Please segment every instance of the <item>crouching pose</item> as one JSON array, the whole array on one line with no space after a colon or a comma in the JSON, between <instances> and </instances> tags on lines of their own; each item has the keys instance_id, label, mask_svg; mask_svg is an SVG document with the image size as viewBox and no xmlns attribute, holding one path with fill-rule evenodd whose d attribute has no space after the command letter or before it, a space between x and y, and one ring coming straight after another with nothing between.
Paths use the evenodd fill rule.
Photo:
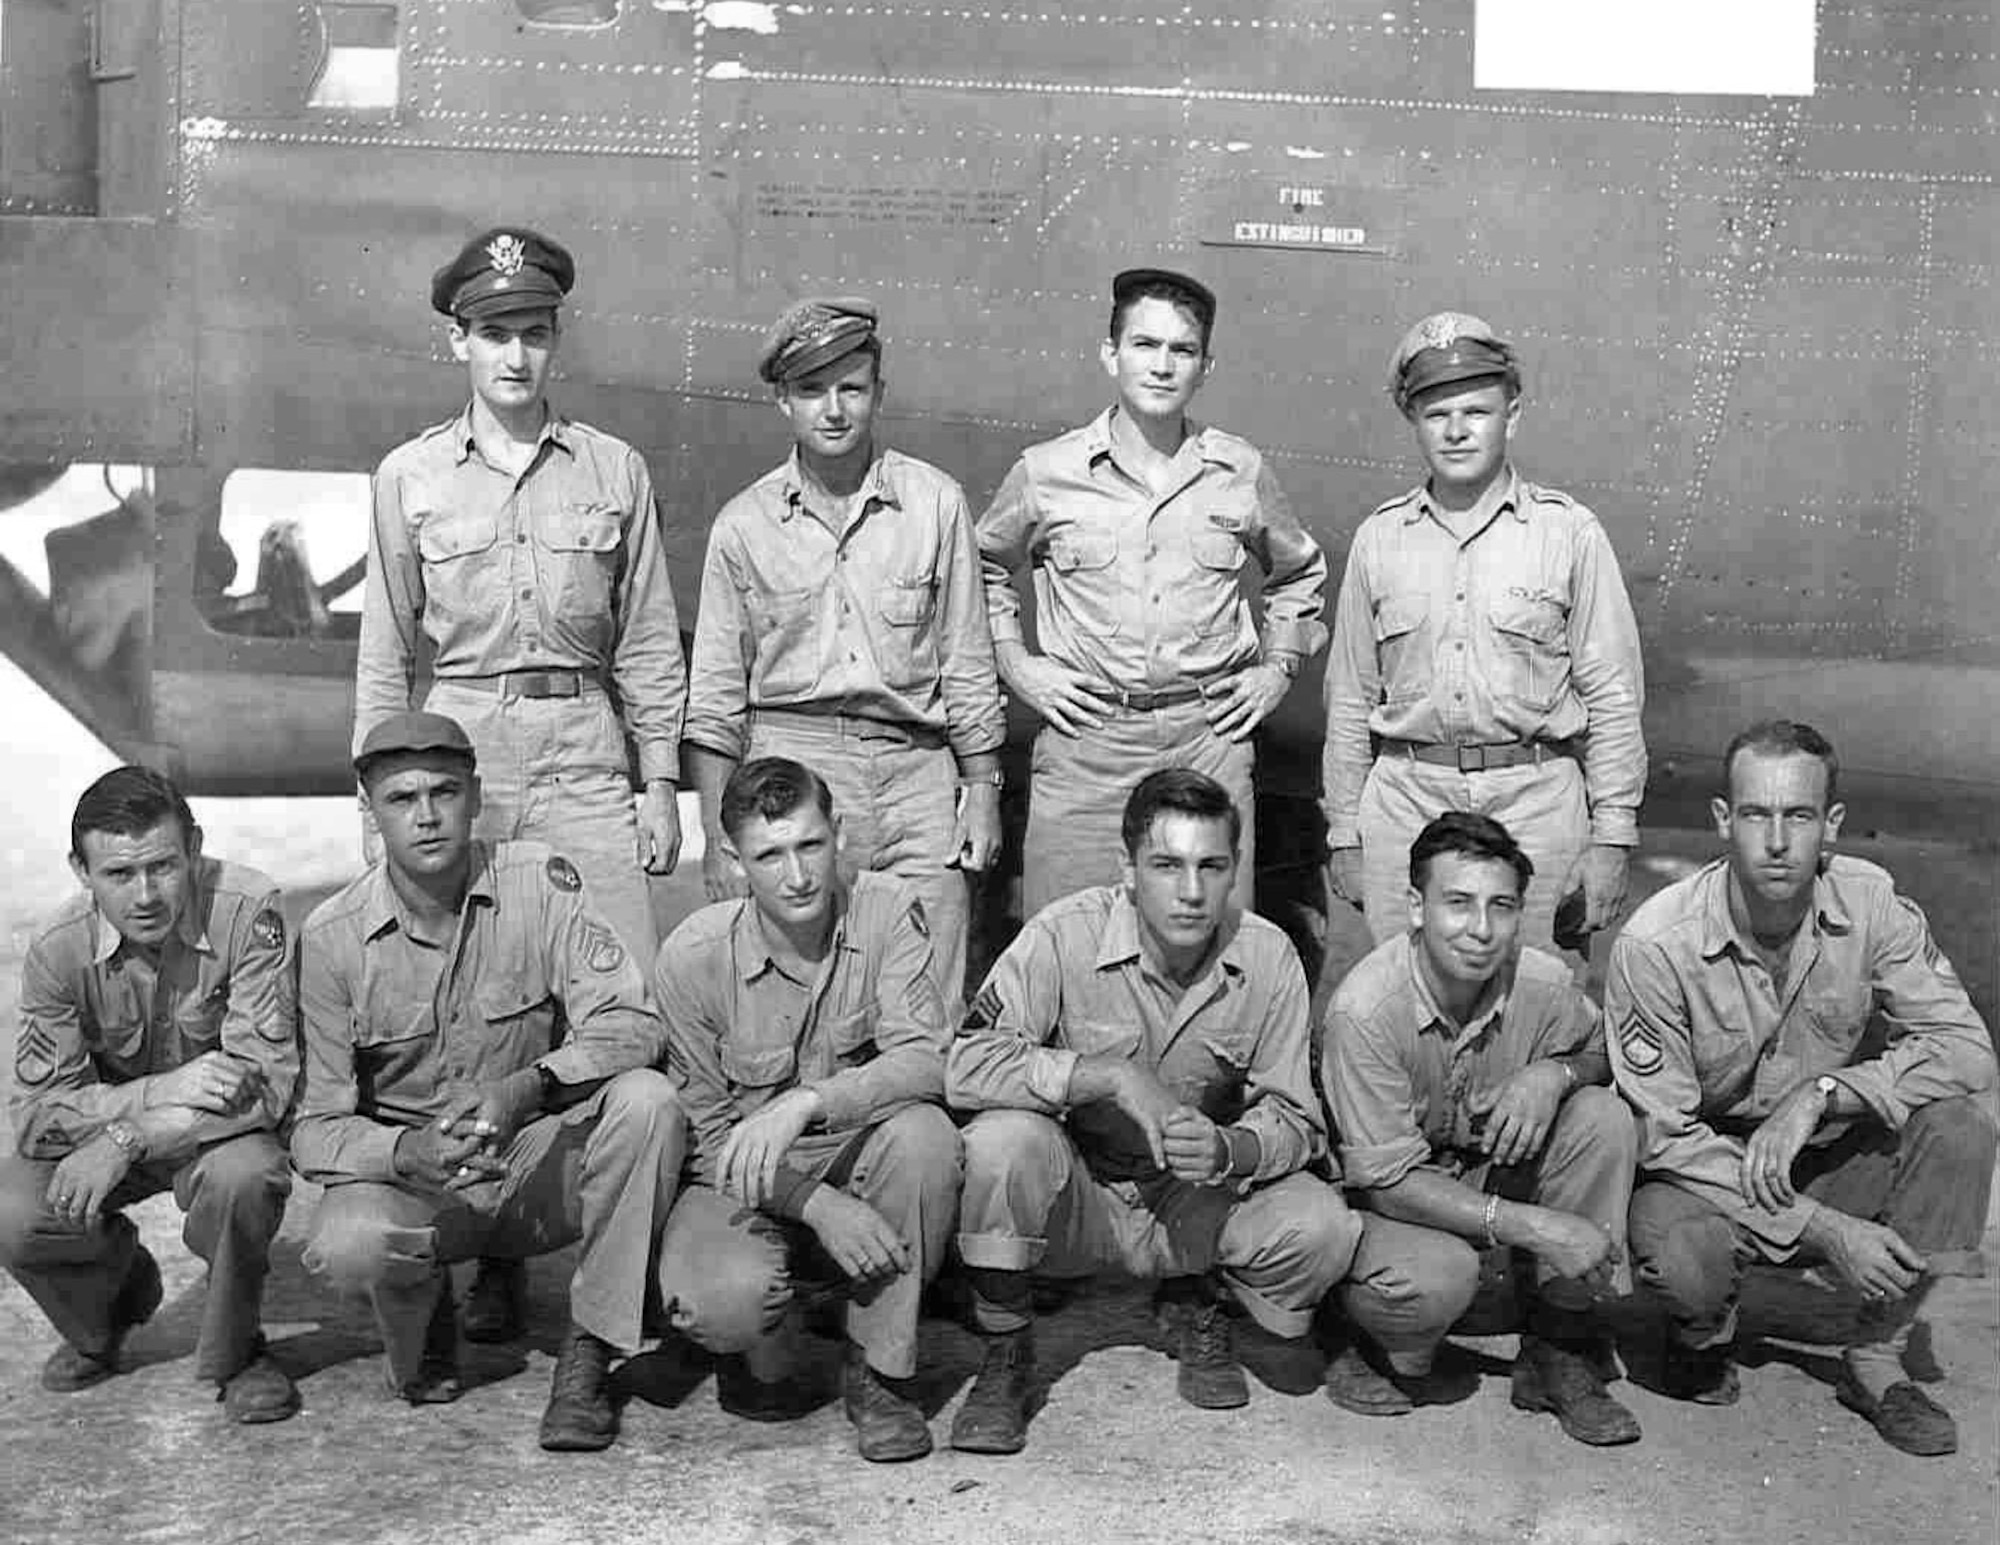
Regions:
<instances>
[{"instance_id":1,"label":"crouching pose","mask_svg":"<svg viewBox=\"0 0 2000 1545\"><path fill-rule=\"evenodd\" d=\"M456 1323L445 1266L457 1260L530 1256L581 1240L564 1334L539 1438L544 1449L604 1449L617 1435L607 1373L613 1352L637 1350L655 1243L672 1203L685 1143L684 1123L669 1079L654 1069L665 1039L638 966L610 925L585 903L577 869L539 842L474 842L479 793L471 744L453 719L407 712L382 720L366 736L355 765L383 844L383 860L311 914L300 942L305 1079L293 1152L300 1173L327 1186L304 1257L309 1268L371 1302L385 1344L390 1390L415 1405L457 1399Z\"/></svg>"},{"instance_id":2,"label":"crouching pose","mask_svg":"<svg viewBox=\"0 0 2000 1545\"><path fill-rule=\"evenodd\" d=\"M790 759L759 757L738 765L722 788L718 811L730 863L750 897L704 907L664 942L655 967L656 991L695 1140L695 1177L670 1219L661 1250L661 1297L672 1324L697 1343L727 1355L722 1374L749 1415L776 1415L786 1404L787 1349L782 1330L792 1295L792 1266L830 1263L847 1287L844 1406L866 1460L912 1460L932 1450L931 1432L908 1384L915 1371L920 1297L951 1241L961 1171L959 1134L941 1107L944 1047L951 1029L932 963L932 926L913 886L869 870L842 885L838 867L839 829L826 783Z\"/></svg>"},{"instance_id":3,"label":"crouching pose","mask_svg":"<svg viewBox=\"0 0 2000 1545\"><path fill-rule=\"evenodd\" d=\"M1140 781L1123 810L1124 884L1080 891L1038 912L993 968L947 1058L947 1094L954 1107L980 1112L964 1130L966 1172L959 1243L986 1347L982 1369L951 1429L954 1448L1009 1453L1023 1447L1032 1356L1030 1272L1078 1276L1109 1267L1160 1281L1160 1300L1177 1348L1180 1396L1202 1408L1240 1407L1249 1396L1221 1302L1225 1293L1276 1337L1304 1337L1319 1299L1346 1272L1361 1230L1335 1189L1300 1169L1325 1151L1325 1135L1308 1073L1307 985L1294 950L1275 926L1232 905L1242 815L1222 784L1190 769L1165 769Z\"/></svg>"},{"instance_id":4,"label":"crouching pose","mask_svg":"<svg viewBox=\"0 0 2000 1545\"><path fill-rule=\"evenodd\" d=\"M1729 854L1653 896L1630 920L1613 949L1605 1005L1617 1085L1642 1115L1641 1175L1631 1208L1631 1236L1638 1279L1665 1299L1671 1323L1664 1374L1670 1394L1722 1405L1738 1398L1733 1358L1739 1282L1745 1262L1826 1263L1862 1300L1853 1342L1845 1348L1838 1396L1898 1449L1925 1456L1953 1452L1958 1438L1952 1417L1909 1379L1902 1362L1913 1322L1939 1276L1982 1274L1978 1253L1995 1159L1995 1128L1978 1100L1994 1082L1994 1056L1986 1030L1920 912L1876 865L1827 852L1842 823L1833 747L1807 725L1769 720L1738 735L1724 756L1727 796L1712 803Z\"/></svg>"},{"instance_id":5,"label":"crouching pose","mask_svg":"<svg viewBox=\"0 0 2000 1545\"><path fill-rule=\"evenodd\" d=\"M131 765L105 774L80 797L71 826L71 864L84 889L33 936L24 965L12 1113L20 1156L0 1160L0 1259L64 1338L41 1372L45 1389L77 1391L117 1374L122 1341L162 1302L162 1275L123 1208L169 1188L186 1217L184 1241L210 1268L195 1359L197 1377L217 1385L228 1416L246 1424L289 1418L300 1404L291 1379L266 1353L259 1318L271 1242L281 1222L291 1180L277 1132L297 1082L296 1011L286 930L275 886L256 872L201 856L201 833L179 791L157 773Z\"/></svg>"},{"instance_id":6,"label":"crouching pose","mask_svg":"<svg viewBox=\"0 0 2000 1545\"><path fill-rule=\"evenodd\" d=\"M1521 1409L1553 1411L1570 1437L1596 1446L1629 1443L1641 1436L1637 1421L1604 1387L1610 1344L1592 1311L1594 1297L1626 1280L1623 1241L1636 1146L1632 1113L1611 1089L1599 1013L1558 958L1517 944L1533 865L1502 825L1485 815L1450 811L1427 824L1409 850L1408 932L1381 944L1342 981L1328 1009L1321 1072L1337 1127L1344 1181L1367 1213L1362 1245L1339 1299L1357 1332L1329 1367L1326 1388L1334 1403L1364 1415L1397 1415L1446 1396L1451 1381L1433 1363L1448 1329L1473 1300L1480 1276L1479 1248L1510 1247L1531 1276L1526 1328L1513 1370L1512 1401Z\"/></svg>"}]
</instances>

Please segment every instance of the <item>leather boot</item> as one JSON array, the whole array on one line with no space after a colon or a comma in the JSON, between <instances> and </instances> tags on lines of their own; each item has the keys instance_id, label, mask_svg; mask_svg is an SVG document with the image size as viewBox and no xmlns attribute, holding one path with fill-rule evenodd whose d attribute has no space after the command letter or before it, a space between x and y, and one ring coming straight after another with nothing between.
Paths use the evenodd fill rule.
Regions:
<instances>
[{"instance_id":1,"label":"leather boot","mask_svg":"<svg viewBox=\"0 0 2000 1545\"><path fill-rule=\"evenodd\" d=\"M466 1339L476 1343L499 1343L517 1339L525 1330L526 1268L524 1261L481 1258L460 1314L461 1329Z\"/></svg>"},{"instance_id":2,"label":"leather boot","mask_svg":"<svg viewBox=\"0 0 2000 1545\"><path fill-rule=\"evenodd\" d=\"M65 1343L46 1359L40 1377L43 1389L65 1394L89 1388L117 1374L122 1344L131 1330L151 1319L163 1299L163 1283L156 1260L142 1244L136 1246L124 1280L112 1304L109 1338L102 1354L94 1354Z\"/></svg>"},{"instance_id":3,"label":"leather boot","mask_svg":"<svg viewBox=\"0 0 2000 1545\"><path fill-rule=\"evenodd\" d=\"M879 1463L907 1461L929 1454L934 1443L922 1409L869 1365L861 1348L850 1343L843 1371L843 1403L846 1416L855 1428L861 1457Z\"/></svg>"},{"instance_id":4,"label":"leather boot","mask_svg":"<svg viewBox=\"0 0 2000 1545\"><path fill-rule=\"evenodd\" d=\"M1031 1325L1014 1332L985 1335L982 1366L951 1425L950 1444L955 1449L974 1453L1013 1454L1025 1447L1029 1386L1035 1362Z\"/></svg>"},{"instance_id":5,"label":"leather boot","mask_svg":"<svg viewBox=\"0 0 2000 1545\"><path fill-rule=\"evenodd\" d=\"M551 1383L551 1393L540 1424L539 1445L549 1451L597 1451L609 1447L617 1436L619 1421L609 1388L609 1367L613 1349L599 1338L572 1323L560 1347Z\"/></svg>"}]
</instances>

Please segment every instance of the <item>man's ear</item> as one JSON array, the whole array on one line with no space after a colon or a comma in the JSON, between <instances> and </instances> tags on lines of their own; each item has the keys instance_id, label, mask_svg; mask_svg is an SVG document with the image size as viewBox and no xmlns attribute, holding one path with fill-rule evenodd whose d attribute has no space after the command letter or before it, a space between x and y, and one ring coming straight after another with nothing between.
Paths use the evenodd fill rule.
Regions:
<instances>
[{"instance_id":1,"label":"man's ear","mask_svg":"<svg viewBox=\"0 0 2000 1545\"><path fill-rule=\"evenodd\" d=\"M461 363L469 362L469 333L461 321L454 319L448 324L448 340L454 358Z\"/></svg>"},{"instance_id":2,"label":"man's ear","mask_svg":"<svg viewBox=\"0 0 2000 1545\"><path fill-rule=\"evenodd\" d=\"M68 856L68 862L72 872L79 884L88 887L89 877L88 869L84 862L73 853Z\"/></svg>"},{"instance_id":3,"label":"man's ear","mask_svg":"<svg viewBox=\"0 0 2000 1545\"><path fill-rule=\"evenodd\" d=\"M466 800L468 815L476 819L482 810L483 787L476 772L468 774L466 788Z\"/></svg>"},{"instance_id":4,"label":"man's ear","mask_svg":"<svg viewBox=\"0 0 2000 1545\"><path fill-rule=\"evenodd\" d=\"M1406 891L1409 928L1413 931L1420 929L1423 922L1423 891L1411 885Z\"/></svg>"},{"instance_id":5,"label":"man's ear","mask_svg":"<svg viewBox=\"0 0 2000 1545\"><path fill-rule=\"evenodd\" d=\"M1108 337L1100 342L1100 360L1107 375L1115 381L1118 373L1117 358L1117 343Z\"/></svg>"},{"instance_id":6,"label":"man's ear","mask_svg":"<svg viewBox=\"0 0 2000 1545\"><path fill-rule=\"evenodd\" d=\"M1730 806L1728 801L1718 796L1710 800L1710 813L1718 835L1724 841L1730 840Z\"/></svg>"},{"instance_id":7,"label":"man's ear","mask_svg":"<svg viewBox=\"0 0 2000 1545\"><path fill-rule=\"evenodd\" d=\"M1833 803L1827 810L1825 820L1825 841L1831 843L1837 839L1845 816L1845 808L1843 803Z\"/></svg>"},{"instance_id":8,"label":"man's ear","mask_svg":"<svg viewBox=\"0 0 2000 1545\"><path fill-rule=\"evenodd\" d=\"M204 833L199 824L191 824L188 830L186 846L188 860L191 866L199 861L204 841Z\"/></svg>"}]
</instances>

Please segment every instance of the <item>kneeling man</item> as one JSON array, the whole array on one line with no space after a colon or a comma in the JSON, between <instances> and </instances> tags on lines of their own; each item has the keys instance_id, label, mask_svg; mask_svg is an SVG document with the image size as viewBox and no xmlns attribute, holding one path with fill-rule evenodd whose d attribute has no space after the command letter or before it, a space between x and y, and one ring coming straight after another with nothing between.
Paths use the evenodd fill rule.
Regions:
<instances>
[{"instance_id":1,"label":"kneeling man","mask_svg":"<svg viewBox=\"0 0 2000 1545\"><path fill-rule=\"evenodd\" d=\"M964 1130L966 1169L959 1246L973 1291L975 1326L987 1340L983 1366L952 1427L952 1446L976 1452L1015 1452L1025 1444L1025 1403L1032 1360L1030 1272L1071 1277L1109 1268L1161 1280L1160 1299L1177 1347L1181 1398L1208 1409L1242 1406L1249 1395L1221 1301L1225 1292L1274 1336L1305 1337L1318 1300L1346 1272L1361 1230L1335 1188L1301 1170L1326 1149L1309 1070L1308 989L1296 953L1275 925L1232 905L1243 815L1225 787L1207 775L1177 767L1146 776L1123 809L1124 883L1084 890L1050 904L1030 920L992 970L947 1058L947 1097L956 1108L980 1112Z\"/></svg>"},{"instance_id":2,"label":"kneeling man","mask_svg":"<svg viewBox=\"0 0 2000 1545\"><path fill-rule=\"evenodd\" d=\"M1739 733L1724 755L1726 794L1712 805L1728 854L1652 897L1630 919L1612 952L1605 1005L1617 1085L1642 1116L1641 1174L1630 1217L1637 1277L1666 1300L1671 1320L1665 1372L1669 1393L1715 1405L1738 1398L1732 1356L1743 1264L1824 1262L1862 1299L1854 1341L1845 1348L1838 1397L1901 1451L1932 1456L1956 1450L1953 1419L1906 1376L1902 1358L1921 1305L1940 1275L1981 1275L1978 1253L1995 1159L1995 1128L1978 1100L1993 1084L1996 1062L1987 1032L1921 914L1877 865L1828 852L1843 819L1834 748L1810 726L1774 719Z\"/></svg>"},{"instance_id":3,"label":"kneeling man","mask_svg":"<svg viewBox=\"0 0 2000 1545\"><path fill-rule=\"evenodd\" d=\"M1429 822L1409 850L1408 932L1380 945L1343 979L1328 1009L1320 1069L1338 1132L1344 1183L1368 1211L1363 1241L1340 1299L1357 1333L1328 1369L1327 1392L1337 1405L1364 1415L1398 1415L1443 1394L1432 1363L1450 1326L1472 1301L1480 1278L1479 1248L1510 1247L1533 1271L1524 1335L1513 1370L1512 1401L1521 1409L1553 1411L1570 1437L1595 1446L1635 1442L1640 1426L1604 1386L1610 1342L1593 1315L1593 1298L1624 1275L1624 1231L1636 1147L1632 1114L1612 1089L1598 1013L1559 958L1517 944L1533 865L1504 827L1486 815L1451 811Z\"/></svg>"},{"instance_id":4,"label":"kneeling man","mask_svg":"<svg viewBox=\"0 0 2000 1545\"><path fill-rule=\"evenodd\" d=\"M0 1160L0 1261L50 1318L65 1343L45 1362L40 1382L54 1392L82 1390L116 1374L122 1340L162 1302L162 1275L123 1208L169 1188L186 1217L183 1239L210 1268L195 1359L197 1377L217 1384L228 1416L250 1424L289 1418L300 1405L291 1379L266 1353L259 1320L270 1245L281 1223L291 1178L277 1130L290 1104L298 1074L292 962L277 889L254 871L201 856L201 834L181 793L158 773L128 765L103 775L79 799L71 826L71 865L85 889L34 934L24 965L12 1116L20 1156Z\"/></svg>"},{"instance_id":5,"label":"kneeling man","mask_svg":"<svg viewBox=\"0 0 2000 1545\"><path fill-rule=\"evenodd\" d=\"M751 1400L775 1408L784 1371L780 1330L791 1296L790 1262L814 1245L850 1283L843 1399L864 1459L911 1460L932 1450L929 1427L908 1383L915 1371L920 1297L950 1245L961 1170L959 1135L940 1105L949 1021L934 971L931 923L911 883L864 870L846 887L839 882L839 830L827 784L795 760L759 757L738 765L722 788L718 811L729 863L750 897L706 906L676 929L658 953L654 983L669 1037L669 1055L694 1130L696 1183L679 1200L662 1243L661 1298L675 1327L709 1349L746 1356Z\"/></svg>"},{"instance_id":6,"label":"kneeling man","mask_svg":"<svg viewBox=\"0 0 2000 1545\"><path fill-rule=\"evenodd\" d=\"M390 1390L413 1404L450 1402L461 1393L447 1264L476 1257L522 1257L582 1241L540 1443L552 1450L601 1450L615 1439L618 1420L607 1389L610 1356L637 1350L654 1246L672 1202L684 1147L684 1123L669 1079L654 1069L665 1040L639 968L609 924L585 903L576 867L538 842L472 840L480 796L471 744L455 720L423 712L392 715L370 730L355 761L364 800L383 839L383 860L313 912L300 939L305 1078L292 1154L300 1173L327 1186L304 1257L310 1268L371 1302L385 1343Z\"/></svg>"}]
</instances>

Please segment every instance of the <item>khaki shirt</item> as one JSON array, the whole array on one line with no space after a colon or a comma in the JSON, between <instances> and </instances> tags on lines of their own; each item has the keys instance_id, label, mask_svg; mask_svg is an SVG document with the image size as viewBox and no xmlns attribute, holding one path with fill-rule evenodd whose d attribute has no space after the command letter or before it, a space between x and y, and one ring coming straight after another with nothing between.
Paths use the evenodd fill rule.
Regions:
<instances>
[{"instance_id":1,"label":"khaki shirt","mask_svg":"<svg viewBox=\"0 0 2000 1545\"><path fill-rule=\"evenodd\" d=\"M1260 660L1259 638L1239 578L1247 554L1264 572L1262 655L1281 649L1307 658L1321 646L1327 562L1316 542L1297 521L1262 455L1246 441L1216 429L1190 425L1165 494L1157 495L1118 465L1111 436L1113 408L1086 426L1025 451L977 525L994 644L1022 642L1021 603L1011 576L1025 564L1032 567L1039 651L1118 690L1151 691L1227 676Z\"/></svg>"},{"instance_id":2,"label":"khaki shirt","mask_svg":"<svg viewBox=\"0 0 2000 1545\"><path fill-rule=\"evenodd\" d=\"M1979 1093L1992 1086L1996 1069L1990 1039L1949 961L1938 952L1920 908L1898 894L1887 872L1858 858L1834 855L1815 883L1811 910L1793 941L1786 979L1777 983L1731 917L1729 860L1719 859L1654 895L1635 912L1612 947L1605 1008L1616 1085L1642 1117L1640 1168L1703 1197L1753 1235L1774 1260L1791 1252L1817 1204L1805 1198L1775 1214L1745 1200L1739 1188L1744 1141L1794 1086L1826 1073L1847 1087L1889 1128L1901 1130L1913 1111L1934 1100ZM1864 1036L1878 1016L1887 1041L1880 1049ZM1846 1127L1824 1123L1813 1140L1826 1143Z\"/></svg>"},{"instance_id":3,"label":"khaki shirt","mask_svg":"<svg viewBox=\"0 0 2000 1545\"><path fill-rule=\"evenodd\" d=\"M394 1181L394 1148L400 1132L434 1120L458 1095L537 1064L565 1084L590 1084L659 1061L665 1036L640 970L610 927L586 904L574 866L539 842L474 843L473 871L455 930L435 937L405 911L380 863L320 905L308 919L300 943L300 1006L303 1023L305 1078L293 1148L295 1166L309 1179Z\"/></svg>"},{"instance_id":4,"label":"khaki shirt","mask_svg":"<svg viewBox=\"0 0 2000 1545\"><path fill-rule=\"evenodd\" d=\"M969 512L959 483L921 460L885 449L870 467L853 504L854 515L812 507L795 454L724 505L709 536L693 650L686 738L732 758L743 756L750 709L826 709L937 731L960 757L998 750L1005 727Z\"/></svg>"},{"instance_id":5,"label":"khaki shirt","mask_svg":"<svg viewBox=\"0 0 2000 1545\"><path fill-rule=\"evenodd\" d=\"M469 410L392 451L377 470L358 663L355 749L379 720L411 707L421 632L434 645L437 678L491 677L520 670L565 669L595 677L614 688L645 779L677 777L686 673L650 477L643 457L621 440L551 413L534 460L518 478L488 463L475 445Z\"/></svg>"},{"instance_id":6,"label":"khaki shirt","mask_svg":"<svg viewBox=\"0 0 2000 1545\"><path fill-rule=\"evenodd\" d=\"M24 960L11 1113L18 1151L29 1158L61 1158L118 1119L132 1120L157 1105L157 1078L217 1049L257 1066L264 1079L253 1118L198 1116L182 1138L191 1145L255 1127L277 1128L290 1107L299 1075L293 959L276 885L255 870L202 857L194 865L186 907L155 962L125 942L84 892L64 903L32 937Z\"/></svg>"},{"instance_id":7,"label":"khaki shirt","mask_svg":"<svg viewBox=\"0 0 2000 1545\"><path fill-rule=\"evenodd\" d=\"M1485 1107L1501 1085L1532 1062L1555 1057L1570 1058L1580 1084L1609 1080L1597 1005L1574 986L1569 967L1548 954L1525 946L1470 1022L1460 1027L1438 1005L1419 968L1417 936L1405 933L1378 946L1342 980L1327 1010L1321 1049L1321 1083L1333 1112L1343 1175L1349 1185L1364 1188L1392 1187L1420 1165L1458 1174L1486 1160L1479 1148Z\"/></svg>"},{"instance_id":8,"label":"khaki shirt","mask_svg":"<svg viewBox=\"0 0 2000 1545\"><path fill-rule=\"evenodd\" d=\"M991 969L946 1060L946 1092L950 1104L960 1109L1019 1108L1063 1118L1094 1174L1109 1181L1159 1175L1137 1126L1107 1101L1071 1107L1067 1091L1080 1057L1120 1057L1140 1063L1184 1103L1197 1107L1218 1125L1254 1136L1258 1157L1247 1177L1266 1181L1299 1169L1325 1152L1325 1134L1309 1071L1308 991L1296 953L1280 929L1253 913L1241 912L1224 924L1224 939L1203 976L1185 990L1155 975L1143 958L1136 910L1123 887L1105 885L1072 894L1037 912Z\"/></svg>"},{"instance_id":9,"label":"khaki shirt","mask_svg":"<svg viewBox=\"0 0 2000 1545\"><path fill-rule=\"evenodd\" d=\"M930 928L913 890L888 876L864 871L843 898L828 955L812 981L794 979L774 959L753 900L736 900L706 906L687 919L663 943L653 972L656 998L667 1027L667 1056L694 1134L693 1165L701 1182L718 1183L717 1158L733 1128L779 1095L799 1086L815 1092L823 1114L793 1148L802 1163L781 1175L771 1210L796 1217L816 1184L805 1172L858 1131L878 1124L913 1103L943 1101L943 1053L952 1033L944 1003L932 977Z\"/></svg>"},{"instance_id":10,"label":"khaki shirt","mask_svg":"<svg viewBox=\"0 0 2000 1545\"><path fill-rule=\"evenodd\" d=\"M1338 596L1325 683L1324 809L1331 847L1357 844L1360 794L1374 756L1371 735L1425 743L1561 742L1583 735L1582 760L1593 842L1634 847L1647 765L1640 720L1644 692L1639 635L1616 557L1596 516L1568 496L1521 479L1510 469L1468 517L1463 541L1445 524L1422 486L1381 506L1358 528Z\"/></svg>"}]
</instances>

